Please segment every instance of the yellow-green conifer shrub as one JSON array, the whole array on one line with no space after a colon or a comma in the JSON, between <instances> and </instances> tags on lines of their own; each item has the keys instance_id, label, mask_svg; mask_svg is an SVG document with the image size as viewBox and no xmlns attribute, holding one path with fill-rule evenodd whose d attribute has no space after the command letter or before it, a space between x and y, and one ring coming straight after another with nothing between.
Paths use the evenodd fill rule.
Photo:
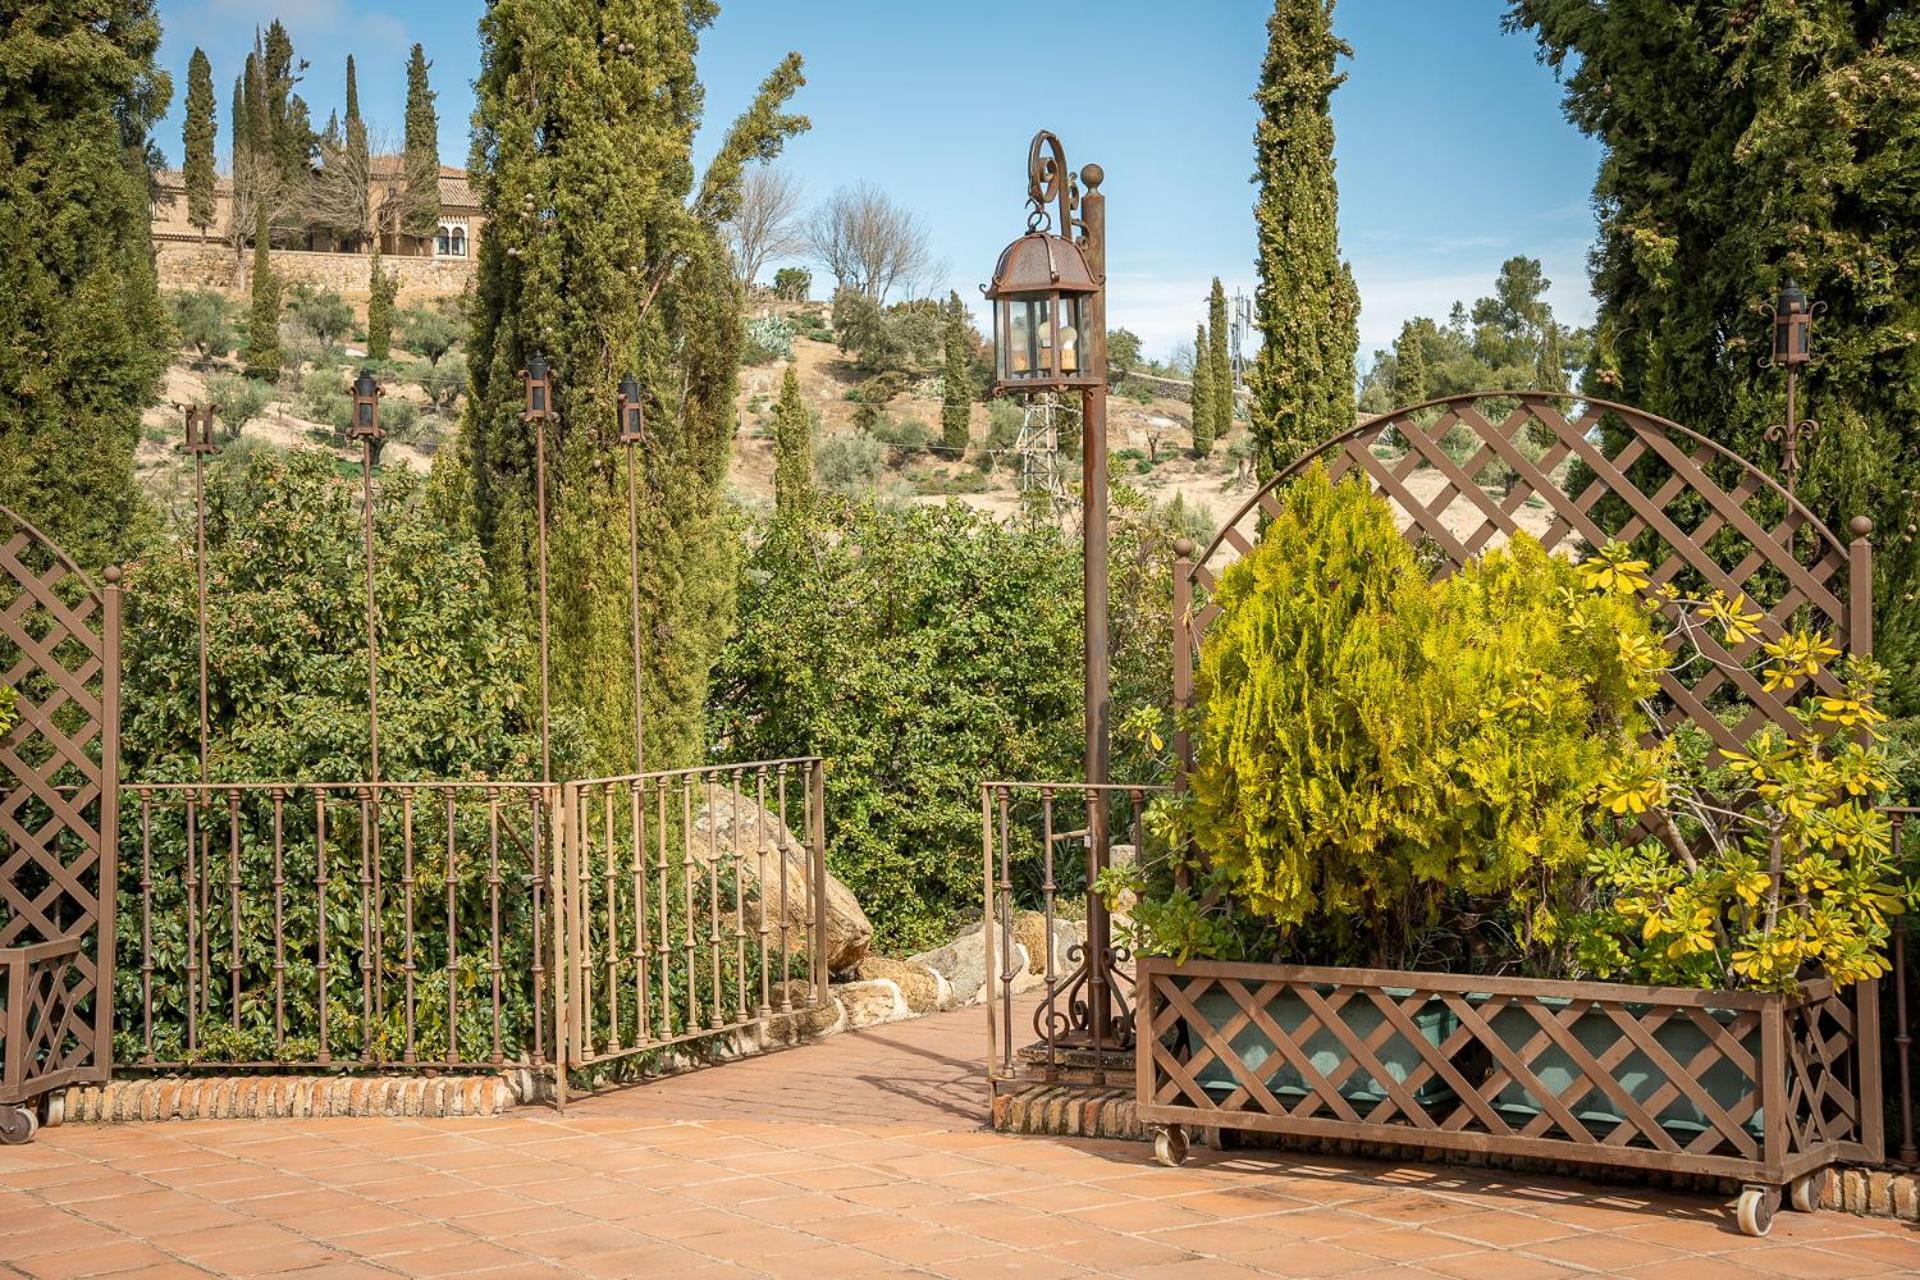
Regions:
<instances>
[{"instance_id":1,"label":"yellow-green conifer shrub","mask_svg":"<svg viewBox=\"0 0 1920 1280\"><path fill-rule=\"evenodd\" d=\"M1555 892L1592 854L1586 815L1595 777L1608 757L1634 741L1643 726L1634 703L1653 686L1632 651L1654 642L1646 616L1628 600L1580 590L1574 568L1525 537L1432 584L1387 507L1358 479L1334 486L1317 466L1298 479L1256 549L1224 574L1214 601L1222 608L1204 644L1196 685L1196 759L1185 823L1245 908L1286 928L1312 923L1367 940L1372 960L1391 961L1449 893L1507 912L1523 945L1556 942Z\"/></svg>"}]
</instances>

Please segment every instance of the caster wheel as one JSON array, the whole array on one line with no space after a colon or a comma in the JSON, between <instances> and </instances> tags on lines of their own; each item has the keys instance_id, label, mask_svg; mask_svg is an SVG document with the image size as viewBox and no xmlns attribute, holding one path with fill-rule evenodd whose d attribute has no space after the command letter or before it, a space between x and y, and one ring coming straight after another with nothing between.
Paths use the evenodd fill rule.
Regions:
<instances>
[{"instance_id":1,"label":"caster wheel","mask_svg":"<svg viewBox=\"0 0 1920 1280\"><path fill-rule=\"evenodd\" d=\"M1814 1213L1818 1211L1825 1181L1825 1171L1819 1171L1793 1179L1789 1187L1789 1202L1795 1211L1803 1213Z\"/></svg>"},{"instance_id":2,"label":"caster wheel","mask_svg":"<svg viewBox=\"0 0 1920 1280\"><path fill-rule=\"evenodd\" d=\"M1180 1167L1186 1160L1189 1153L1189 1143L1184 1127L1172 1126L1158 1130L1154 1139L1154 1157L1157 1163L1167 1167Z\"/></svg>"},{"instance_id":3,"label":"caster wheel","mask_svg":"<svg viewBox=\"0 0 1920 1280\"><path fill-rule=\"evenodd\" d=\"M1743 1234L1753 1237L1765 1237L1769 1232L1781 1200L1779 1188L1749 1186L1740 1193L1735 1205L1736 1222Z\"/></svg>"},{"instance_id":4,"label":"caster wheel","mask_svg":"<svg viewBox=\"0 0 1920 1280\"><path fill-rule=\"evenodd\" d=\"M15 1106L0 1106L0 1145L19 1145L31 1142L39 1127L39 1119L31 1107Z\"/></svg>"}]
</instances>

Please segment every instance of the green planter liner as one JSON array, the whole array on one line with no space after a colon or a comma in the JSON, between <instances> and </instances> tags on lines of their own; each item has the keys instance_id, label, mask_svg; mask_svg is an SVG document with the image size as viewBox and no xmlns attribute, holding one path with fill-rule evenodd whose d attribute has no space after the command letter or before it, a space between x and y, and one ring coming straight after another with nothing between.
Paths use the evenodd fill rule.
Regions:
<instances>
[{"instance_id":1,"label":"green planter liner","mask_svg":"<svg viewBox=\"0 0 1920 1280\"><path fill-rule=\"evenodd\" d=\"M1231 1048L1276 1098L1298 1100L1311 1093L1297 1068L1272 1045L1270 1036L1256 1023L1251 1021L1232 1038ZM1395 1083L1404 1083L1425 1061L1418 1048L1397 1031L1373 1052ZM1381 1026L1385 1018L1365 992L1357 989L1336 1014L1355 1037L1365 1043ZM1347 1048L1323 1024L1300 1046L1316 1071L1328 1076L1350 1057ZM1453 1013L1435 1000L1413 1014L1411 1020L1430 1046L1439 1046L1458 1025ZM1312 1010L1303 999L1289 991L1272 998L1265 1007L1270 1020L1284 1032L1293 1033L1307 1022ZM1214 1030L1224 1026L1242 1011L1238 1002L1217 987L1210 987L1195 999L1196 1009ZM1388 1093L1368 1071L1357 1067L1338 1087L1339 1094L1352 1104L1371 1106L1387 1099ZM1216 1059L1205 1065L1195 1078L1213 1097L1225 1097L1241 1086L1228 1065ZM1429 1077L1412 1094L1422 1107L1452 1101L1455 1092L1439 1078ZM1402 1000L1412 993L1408 988L1385 988L1382 993ZM1324 998L1336 988L1324 986L1316 988Z\"/></svg>"}]
</instances>

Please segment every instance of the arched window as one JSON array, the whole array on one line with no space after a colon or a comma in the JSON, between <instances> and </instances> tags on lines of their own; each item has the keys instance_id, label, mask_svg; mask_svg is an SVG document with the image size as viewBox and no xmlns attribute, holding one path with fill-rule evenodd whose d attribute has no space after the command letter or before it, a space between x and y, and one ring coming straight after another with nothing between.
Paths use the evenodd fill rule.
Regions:
<instances>
[{"instance_id":1,"label":"arched window","mask_svg":"<svg viewBox=\"0 0 1920 1280\"><path fill-rule=\"evenodd\" d=\"M468 254L465 229L457 226L452 229L451 236L451 251L453 257L464 257Z\"/></svg>"},{"instance_id":2,"label":"arched window","mask_svg":"<svg viewBox=\"0 0 1920 1280\"><path fill-rule=\"evenodd\" d=\"M439 229L436 241L436 253L440 256L448 256L451 252L450 228L443 224Z\"/></svg>"}]
</instances>

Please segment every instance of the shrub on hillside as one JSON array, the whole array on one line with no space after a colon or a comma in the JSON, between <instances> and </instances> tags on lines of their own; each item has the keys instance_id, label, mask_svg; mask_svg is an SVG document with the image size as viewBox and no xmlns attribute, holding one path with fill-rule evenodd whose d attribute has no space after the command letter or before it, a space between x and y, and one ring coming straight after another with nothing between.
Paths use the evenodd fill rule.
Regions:
<instances>
[{"instance_id":1,"label":"shrub on hillside","mask_svg":"<svg viewBox=\"0 0 1920 1280\"><path fill-rule=\"evenodd\" d=\"M169 291L165 299L177 338L181 343L194 349L201 365L232 352L236 339L233 327L234 306L219 290L203 289Z\"/></svg>"},{"instance_id":2,"label":"shrub on hillside","mask_svg":"<svg viewBox=\"0 0 1920 1280\"><path fill-rule=\"evenodd\" d=\"M206 385L208 399L214 405L217 425L228 441L237 438L248 423L261 416L273 395L273 388L264 383L234 374L223 374L210 378Z\"/></svg>"},{"instance_id":3,"label":"shrub on hillside","mask_svg":"<svg viewBox=\"0 0 1920 1280\"><path fill-rule=\"evenodd\" d=\"M748 365L758 365L791 358L795 326L789 319L769 311L747 322L742 345L742 362Z\"/></svg>"},{"instance_id":4,"label":"shrub on hillside","mask_svg":"<svg viewBox=\"0 0 1920 1280\"><path fill-rule=\"evenodd\" d=\"M775 296L783 301L802 302L808 300L811 284L811 274L808 269L796 267L782 267L775 272L773 286Z\"/></svg>"},{"instance_id":5,"label":"shrub on hillside","mask_svg":"<svg viewBox=\"0 0 1920 1280\"><path fill-rule=\"evenodd\" d=\"M887 449L881 442L867 435L840 435L824 442L817 450L815 468L821 486L830 492L856 497L871 492L884 470Z\"/></svg>"}]
</instances>

